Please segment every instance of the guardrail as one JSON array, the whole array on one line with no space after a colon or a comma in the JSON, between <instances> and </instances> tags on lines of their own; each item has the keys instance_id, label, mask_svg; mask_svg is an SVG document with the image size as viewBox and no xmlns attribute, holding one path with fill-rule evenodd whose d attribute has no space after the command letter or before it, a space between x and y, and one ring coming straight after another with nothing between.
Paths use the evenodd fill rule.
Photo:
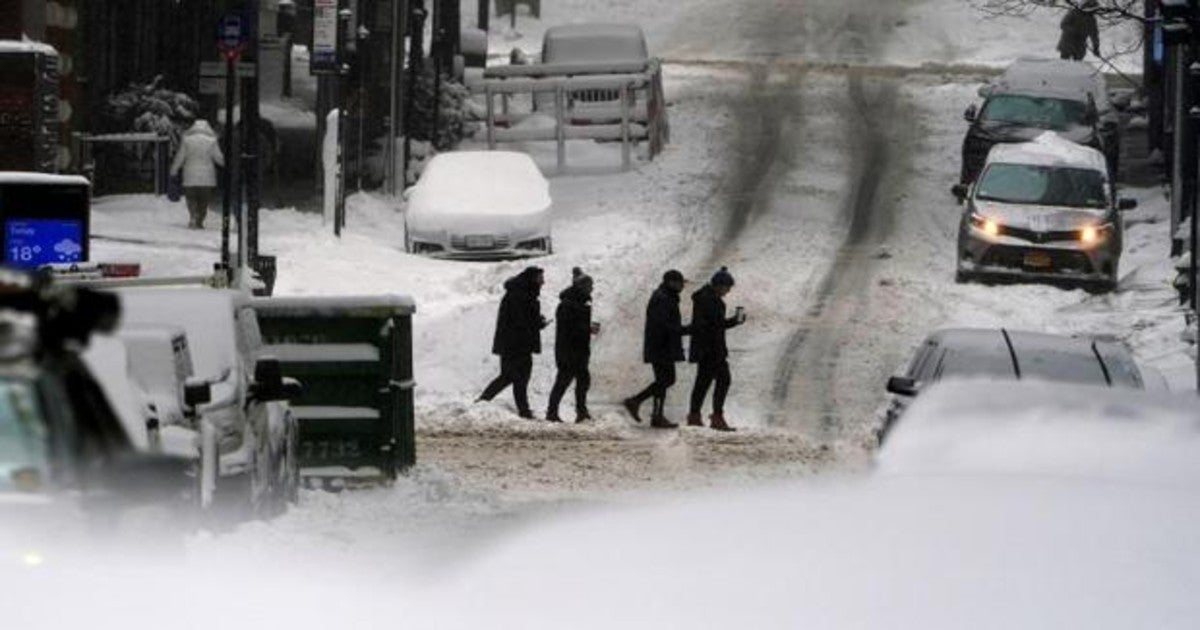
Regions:
<instances>
[{"instance_id":1,"label":"guardrail","mask_svg":"<svg viewBox=\"0 0 1200 630\"><path fill-rule=\"evenodd\" d=\"M663 88L661 65L657 59L648 62L572 63L499 66L486 69L482 79L470 84L472 92L485 98L487 143L489 150L504 142L552 141L557 143L557 161L560 171L567 166L566 140L581 139L622 142L622 166L627 170L632 166L632 145L642 141L648 142L650 159L658 155L669 140L670 133ZM532 111L551 103L555 122L554 128L539 127L517 128L534 111L513 113L512 96L529 94ZM497 96L502 100L499 112L496 105Z\"/></svg>"}]
</instances>

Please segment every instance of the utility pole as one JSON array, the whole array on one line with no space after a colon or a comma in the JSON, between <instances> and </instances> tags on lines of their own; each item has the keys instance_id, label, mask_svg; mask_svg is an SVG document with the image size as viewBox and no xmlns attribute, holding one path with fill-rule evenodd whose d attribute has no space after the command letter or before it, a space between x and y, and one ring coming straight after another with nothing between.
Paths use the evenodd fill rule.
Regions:
<instances>
[{"instance_id":1,"label":"utility pole","mask_svg":"<svg viewBox=\"0 0 1200 630\"><path fill-rule=\"evenodd\" d=\"M490 0L479 0L478 3L477 22L478 28L486 33L489 31L490 13Z\"/></svg>"},{"instance_id":2,"label":"utility pole","mask_svg":"<svg viewBox=\"0 0 1200 630\"><path fill-rule=\"evenodd\" d=\"M427 13L424 7L424 0L414 0L410 6L409 33L410 37L409 52L410 50L408 88L405 95L405 101L403 114L404 142L403 170L405 187L409 184L407 175L411 161L411 139L413 128L413 114L416 86L419 80L423 64L424 53L423 48L423 33L424 23Z\"/></svg>"},{"instance_id":3,"label":"utility pole","mask_svg":"<svg viewBox=\"0 0 1200 630\"><path fill-rule=\"evenodd\" d=\"M245 59L253 68L251 76L242 78L242 107L241 120L243 141L242 145L243 151L241 158L244 172L245 203L244 218L239 214L239 233L242 237L242 247L240 264L256 269L258 257L258 233L261 196L261 185L259 133L260 121L259 100L259 63L260 55L259 0L245 0L244 11L248 24L248 38Z\"/></svg>"}]
</instances>

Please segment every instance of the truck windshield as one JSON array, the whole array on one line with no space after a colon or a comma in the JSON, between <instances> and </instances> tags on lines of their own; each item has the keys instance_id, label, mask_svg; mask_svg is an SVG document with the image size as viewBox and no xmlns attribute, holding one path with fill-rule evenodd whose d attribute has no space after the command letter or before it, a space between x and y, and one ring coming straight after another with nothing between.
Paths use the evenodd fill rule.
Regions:
<instances>
[{"instance_id":1,"label":"truck windshield","mask_svg":"<svg viewBox=\"0 0 1200 630\"><path fill-rule=\"evenodd\" d=\"M1036 165L995 163L988 166L980 180L976 195L976 199L1010 203L1089 208L1106 208L1107 199L1105 175L1101 172L1089 169Z\"/></svg>"},{"instance_id":2,"label":"truck windshield","mask_svg":"<svg viewBox=\"0 0 1200 630\"><path fill-rule=\"evenodd\" d=\"M1086 124L1087 107L1086 103L1055 98L1018 95L999 95L988 99L981 116L982 120L1003 123L1012 123L1044 129L1062 131L1072 127Z\"/></svg>"},{"instance_id":3,"label":"truck windshield","mask_svg":"<svg viewBox=\"0 0 1200 630\"><path fill-rule=\"evenodd\" d=\"M14 490L14 474L24 470L34 470L44 474L47 461L47 431L31 385L23 381L9 380L0 380L0 491Z\"/></svg>"}]
</instances>

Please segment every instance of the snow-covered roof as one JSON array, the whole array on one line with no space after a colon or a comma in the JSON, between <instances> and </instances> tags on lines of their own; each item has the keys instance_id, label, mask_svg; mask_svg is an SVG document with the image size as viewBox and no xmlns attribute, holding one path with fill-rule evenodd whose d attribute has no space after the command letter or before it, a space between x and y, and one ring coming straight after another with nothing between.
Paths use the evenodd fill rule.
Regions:
<instances>
[{"instance_id":1,"label":"snow-covered roof","mask_svg":"<svg viewBox=\"0 0 1200 630\"><path fill-rule=\"evenodd\" d=\"M1095 149L1078 144L1065 139L1053 132L1047 131L1032 141L1023 143L1002 143L994 146L987 158L987 164L998 163L1069 167L1097 170L1107 175L1107 165L1103 154Z\"/></svg>"},{"instance_id":2,"label":"snow-covered roof","mask_svg":"<svg viewBox=\"0 0 1200 630\"><path fill-rule=\"evenodd\" d=\"M1091 65L1081 61L1039 58L1021 58L1011 64L1002 75L991 83L992 94L1016 93L1021 94L1056 96L1080 100L1086 100L1089 94L1099 103L1105 100L1103 75Z\"/></svg>"},{"instance_id":3,"label":"snow-covered roof","mask_svg":"<svg viewBox=\"0 0 1200 630\"><path fill-rule=\"evenodd\" d=\"M0 40L0 53L37 53L57 56L58 52L50 45L30 40Z\"/></svg>"},{"instance_id":4,"label":"snow-covered roof","mask_svg":"<svg viewBox=\"0 0 1200 630\"><path fill-rule=\"evenodd\" d=\"M463 151L442 153L433 157L422 172L420 179L409 197L409 208L435 212L442 210L491 215L522 215L545 209L551 205L548 183L532 159L525 153L499 151Z\"/></svg>"},{"instance_id":5,"label":"snow-covered roof","mask_svg":"<svg viewBox=\"0 0 1200 630\"><path fill-rule=\"evenodd\" d=\"M26 184L35 185L73 185L90 186L90 182L85 177L77 175L63 175L35 172L11 171L0 171L0 185Z\"/></svg>"}]
</instances>

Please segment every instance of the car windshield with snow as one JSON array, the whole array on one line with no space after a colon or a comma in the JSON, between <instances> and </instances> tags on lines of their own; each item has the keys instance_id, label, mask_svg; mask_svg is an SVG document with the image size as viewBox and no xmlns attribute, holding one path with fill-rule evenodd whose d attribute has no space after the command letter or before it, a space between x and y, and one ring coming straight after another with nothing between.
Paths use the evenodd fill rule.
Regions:
<instances>
[{"instance_id":1,"label":"car windshield with snow","mask_svg":"<svg viewBox=\"0 0 1200 630\"><path fill-rule=\"evenodd\" d=\"M489 259L543 255L552 253L551 219L552 205L548 182L528 154L499 151L463 151L437 154L427 164L417 184L406 192L405 229L405 248L408 252L436 257L466 259Z\"/></svg>"},{"instance_id":2,"label":"car windshield with snow","mask_svg":"<svg viewBox=\"0 0 1200 630\"><path fill-rule=\"evenodd\" d=\"M1078 284L1092 290L1107 291L1117 287L1124 228L1120 211L1136 207L1134 200L1115 200L1115 188L1109 179L1103 156L1097 151L1068 141L1051 132L1046 132L1030 143L997 145L990 154L979 182L973 186L955 185L954 192L965 204L959 225L957 281L1016 279Z\"/></svg>"}]
</instances>

